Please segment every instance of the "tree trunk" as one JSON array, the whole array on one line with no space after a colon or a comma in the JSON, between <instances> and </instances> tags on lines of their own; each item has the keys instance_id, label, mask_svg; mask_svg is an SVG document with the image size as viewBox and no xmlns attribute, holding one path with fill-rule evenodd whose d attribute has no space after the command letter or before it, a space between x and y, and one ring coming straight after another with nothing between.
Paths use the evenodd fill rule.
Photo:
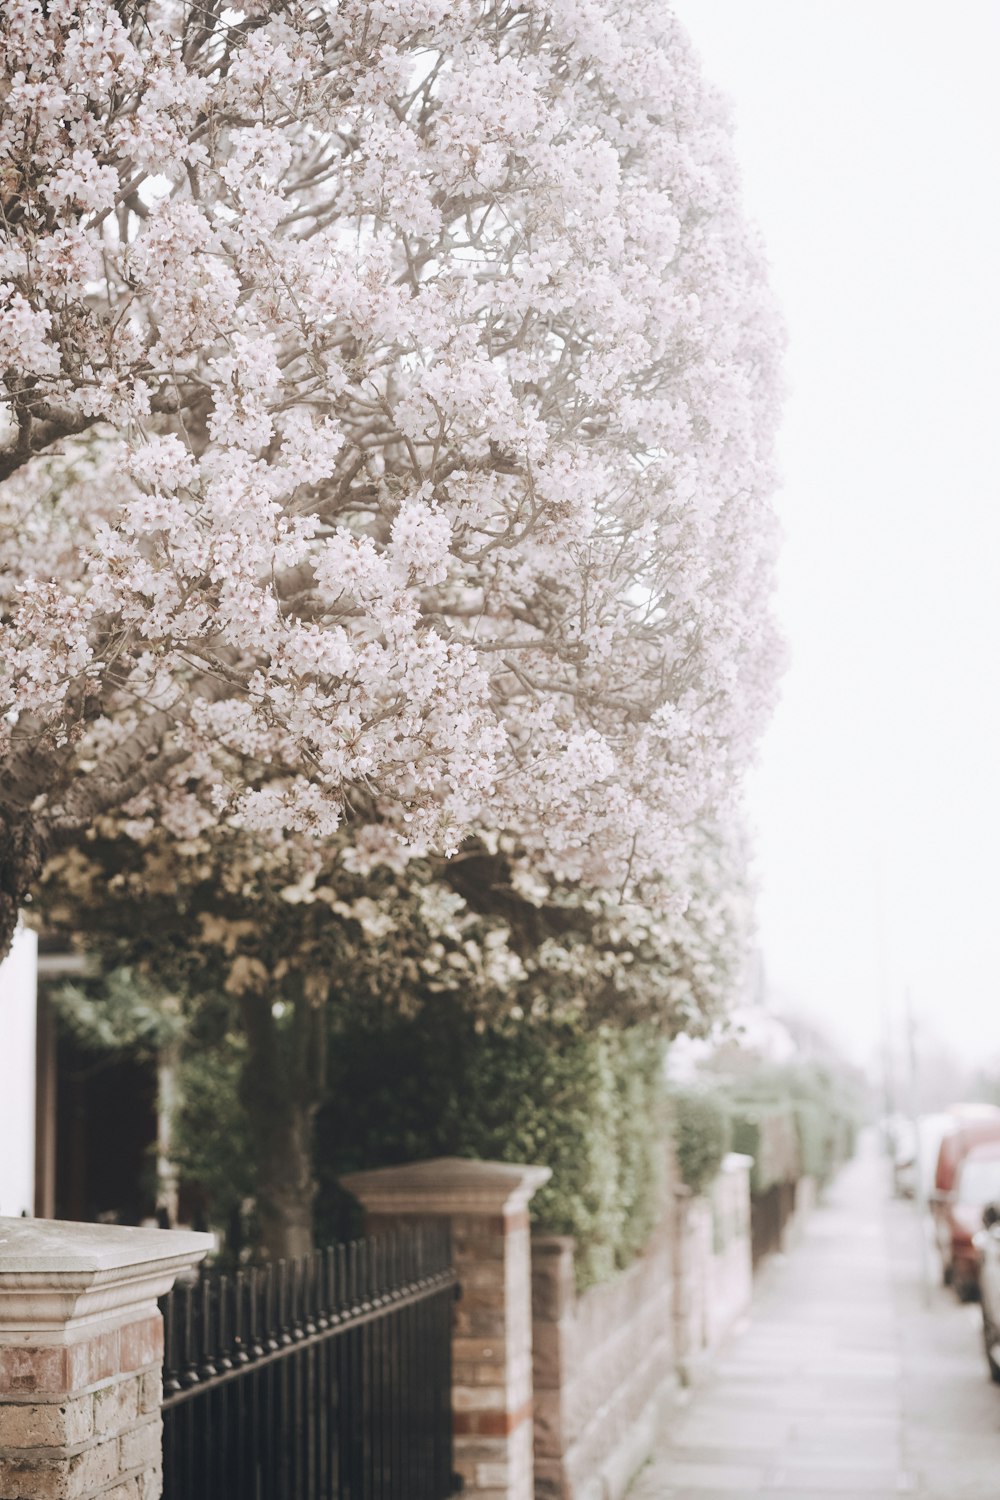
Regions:
<instances>
[{"instance_id":1,"label":"tree trunk","mask_svg":"<svg viewBox=\"0 0 1000 1500\"><path fill-rule=\"evenodd\" d=\"M0 962L7 955L12 944L22 905L41 872L44 860L44 841L36 822L28 813L0 808Z\"/></svg>"},{"instance_id":2,"label":"tree trunk","mask_svg":"<svg viewBox=\"0 0 1000 1500\"><path fill-rule=\"evenodd\" d=\"M275 1259L302 1256L314 1250L313 1215L316 1186L313 1174L313 1125L319 1097L312 1077L313 1061L305 1036L311 1018L301 1003L294 1008L290 1026L278 1027L269 996L249 992L240 997L249 1055L240 1088L248 1116L256 1178L257 1206L262 1245L268 1256Z\"/></svg>"},{"instance_id":3,"label":"tree trunk","mask_svg":"<svg viewBox=\"0 0 1000 1500\"><path fill-rule=\"evenodd\" d=\"M312 1148L314 1105L290 1100L282 1118L261 1119L268 1129L255 1140L257 1175L257 1207L262 1246L269 1259L293 1258L310 1254L314 1248L313 1215L316 1186L313 1174Z\"/></svg>"}]
</instances>

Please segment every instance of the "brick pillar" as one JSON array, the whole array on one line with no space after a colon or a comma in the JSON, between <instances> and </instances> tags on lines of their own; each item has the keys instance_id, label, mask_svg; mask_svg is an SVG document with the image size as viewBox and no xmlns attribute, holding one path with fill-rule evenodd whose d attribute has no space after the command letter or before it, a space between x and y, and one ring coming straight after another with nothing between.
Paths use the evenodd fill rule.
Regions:
<instances>
[{"instance_id":1,"label":"brick pillar","mask_svg":"<svg viewBox=\"0 0 1000 1500\"><path fill-rule=\"evenodd\" d=\"M453 1400L456 1470L464 1480L464 1494L480 1500L533 1500L532 1339L530 1233L527 1206L533 1194L550 1176L549 1168L445 1158L343 1177L342 1183L363 1205L372 1234L430 1217L448 1219L461 1294L456 1306L453 1340Z\"/></svg>"},{"instance_id":2,"label":"brick pillar","mask_svg":"<svg viewBox=\"0 0 1000 1500\"><path fill-rule=\"evenodd\" d=\"M170 1289L178 1272L197 1263L212 1245L210 1235L28 1219L0 1218L0 1500L158 1500L162 1486L160 1404L163 1324L156 1300Z\"/></svg>"},{"instance_id":3,"label":"brick pillar","mask_svg":"<svg viewBox=\"0 0 1000 1500\"><path fill-rule=\"evenodd\" d=\"M567 1429L566 1397L573 1371L572 1325L577 1308L575 1269L575 1239L570 1236L536 1236L532 1238L533 1324L533 1370L535 1413L535 1493L539 1500L558 1500L570 1491L563 1460L572 1441Z\"/></svg>"}]
</instances>

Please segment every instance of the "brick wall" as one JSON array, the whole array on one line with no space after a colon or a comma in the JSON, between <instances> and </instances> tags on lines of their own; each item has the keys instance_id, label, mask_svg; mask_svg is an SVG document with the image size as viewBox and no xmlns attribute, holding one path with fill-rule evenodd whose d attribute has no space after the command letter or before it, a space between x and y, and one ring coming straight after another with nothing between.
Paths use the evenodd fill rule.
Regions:
<instances>
[{"instance_id":1,"label":"brick wall","mask_svg":"<svg viewBox=\"0 0 1000 1500\"><path fill-rule=\"evenodd\" d=\"M152 1500L161 1490L161 1389L162 1329L158 1316L107 1329L62 1348L0 1349L0 1496L29 1500L72 1500L81 1496L100 1496L112 1500Z\"/></svg>"},{"instance_id":2,"label":"brick wall","mask_svg":"<svg viewBox=\"0 0 1000 1500\"><path fill-rule=\"evenodd\" d=\"M751 1292L749 1158L731 1156L705 1198L676 1187L642 1256L610 1282L576 1293L572 1238L534 1235L532 1245L533 1356L535 1399L535 1500L619 1500L650 1453L679 1384L691 1378L696 1363L709 1356L749 1304Z\"/></svg>"},{"instance_id":3,"label":"brick wall","mask_svg":"<svg viewBox=\"0 0 1000 1500\"><path fill-rule=\"evenodd\" d=\"M162 1486L161 1435L162 1321L155 1301L172 1285L177 1271L200 1260L211 1243L208 1236L40 1221L0 1219L0 1500L158 1500Z\"/></svg>"},{"instance_id":4,"label":"brick wall","mask_svg":"<svg viewBox=\"0 0 1000 1500\"><path fill-rule=\"evenodd\" d=\"M573 1264L573 1241L567 1238L536 1236L532 1244L534 1347L536 1497L540 1500L616 1500L647 1456L667 1400L676 1383L673 1338L673 1238L671 1218L666 1214L638 1261L609 1282L576 1294Z\"/></svg>"}]
</instances>

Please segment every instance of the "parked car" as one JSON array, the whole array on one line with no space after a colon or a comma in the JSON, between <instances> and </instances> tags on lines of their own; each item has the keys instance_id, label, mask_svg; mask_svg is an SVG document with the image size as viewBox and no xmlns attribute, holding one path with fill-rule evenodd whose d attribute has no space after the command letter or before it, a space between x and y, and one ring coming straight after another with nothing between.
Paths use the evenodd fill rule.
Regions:
<instances>
[{"instance_id":1,"label":"parked car","mask_svg":"<svg viewBox=\"0 0 1000 1500\"><path fill-rule=\"evenodd\" d=\"M976 1294L978 1283L978 1263L972 1245L972 1237L980 1226L982 1205L992 1197L1000 1197L1000 1190L987 1192L973 1208L959 1200L958 1179L963 1163L975 1149L992 1144L1000 1145L1000 1110L992 1106L964 1106L954 1109L954 1125L943 1136L938 1153L933 1190L929 1197L944 1284L953 1284L962 1300L971 1300ZM966 1195L974 1190L971 1185L965 1189Z\"/></svg>"},{"instance_id":2,"label":"parked car","mask_svg":"<svg viewBox=\"0 0 1000 1500\"><path fill-rule=\"evenodd\" d=\"M1000 1385L1000 1194L996 1199L985 1206L982 1215L982 1226L974 1237L979 1263L979 1279L981 1299L984 1346L990 1377Z\"/></svg>"},{"instance_id":3,"label":"parked car","mask_svg":"<svg viewBox=\"0 0 1000 1500\"><path fill-rule=\"evenodd\" d=\"M916 1195L922 1203L928 1203L934 1188L936 1168L942 1139L954 1126L959 1115L943 1111L920 1116L918 1123L919 1155L919 1176ZM960 1111L962 1106L954 1106Z\"/></svg>"},{"instance_id":4,"label":"parked car","mask_svg":"<svg viewBox=\"0 0 1000 1500\"><path fill-rule=\"evenodd\" d=\"M979 1292L979 1252L974 1240L983 1225L983 1215L986 1204L1000 1200L1000 1139L973 1147L958 1165L953 1188L943 1205L942 1220L946 1222L950 1232L947 1259L951 1282L961 1300L972 1300Z\"/></svg>"}]
</instances>

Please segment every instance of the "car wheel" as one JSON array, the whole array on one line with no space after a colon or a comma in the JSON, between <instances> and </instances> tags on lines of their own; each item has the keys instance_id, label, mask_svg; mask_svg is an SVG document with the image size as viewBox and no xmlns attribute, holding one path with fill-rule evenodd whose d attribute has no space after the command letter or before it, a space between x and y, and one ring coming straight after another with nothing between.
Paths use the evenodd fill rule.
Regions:
<instances>
[{"instance_id":1,"label":"car wheel","mask_svg":"<svg viewBox=\"0 0 1000 1500\"><path fill-rule=\"evenodd\" d=\"M985 1352L991 1378L995 1383L1000 1384L1000 1363L995 1356L993 1351L997 1344L995 1332L984 1313L983 1322L983 1331Z\"/></svg>"}]
</instances>

